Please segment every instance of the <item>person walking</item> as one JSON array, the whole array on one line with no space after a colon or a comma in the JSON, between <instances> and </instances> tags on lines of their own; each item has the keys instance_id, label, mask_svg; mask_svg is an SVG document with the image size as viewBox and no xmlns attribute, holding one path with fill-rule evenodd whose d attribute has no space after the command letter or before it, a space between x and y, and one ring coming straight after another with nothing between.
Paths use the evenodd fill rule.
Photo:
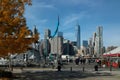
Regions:
<instances>
[{"instance_id":1,"label":"person walking","mask_svg":"<svg viewBox=\"0 0 120 80\"><path fill-rule=\"evenodd\" d=\"M58 66L57 67L58 71L61 71L61 65L62 65L59 59L58 62Z\"/></svg>"}]
</instances>

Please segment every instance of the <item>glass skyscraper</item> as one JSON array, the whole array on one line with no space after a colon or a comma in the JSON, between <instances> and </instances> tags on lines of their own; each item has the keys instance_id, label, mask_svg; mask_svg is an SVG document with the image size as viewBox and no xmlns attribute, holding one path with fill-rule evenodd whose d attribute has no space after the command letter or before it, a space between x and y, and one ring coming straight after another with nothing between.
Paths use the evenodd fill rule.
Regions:
<instances>
[{"instance_id":1,"label":"glass skyscraper","mask_svg":"<svg viewBox=\"0 0 120 80\"><path fill-rule=\"evenodd\" d=\"M77 48L80 49L81 45L81 44L80 41L81 43L80 36L80 25L77 25Z\"/></svg>"},{"instance_id":2,"label":"glass skyscraper","mask_svg":"<svg viewBox=\"0 0 120 80\"><path fill-rule=\"evenodd\" d=\"M97 57L100 57L102 54L103 42L103 27L101 26L100 25L97 29L96 44L97 50Z\"/></svg>"},{"instance_id":3,"label":"glass skyscraper","mask_svg":"<svg viewBox=\"0 0 120 80\"><path fill-rule=\"evenodd\" d=\"M83 47L87 48L88 46L88 41L87 40L83 40Z\"/></svg>"}]
</instances>

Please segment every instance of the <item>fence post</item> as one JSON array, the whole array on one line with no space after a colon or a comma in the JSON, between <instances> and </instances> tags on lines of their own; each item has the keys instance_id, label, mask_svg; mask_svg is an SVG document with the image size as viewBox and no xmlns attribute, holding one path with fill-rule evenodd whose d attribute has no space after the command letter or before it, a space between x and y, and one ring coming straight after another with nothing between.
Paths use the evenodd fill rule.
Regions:
<instances>
[{"instance_id":1,"label":"fence post","mask_svg":"<svg viewBox=\"0 0 120 80\"><path fill-rule=\"evenodd\" d=\"M72 72L72 67L70 67L70 71Z\"/></svg>"}]
</instances>

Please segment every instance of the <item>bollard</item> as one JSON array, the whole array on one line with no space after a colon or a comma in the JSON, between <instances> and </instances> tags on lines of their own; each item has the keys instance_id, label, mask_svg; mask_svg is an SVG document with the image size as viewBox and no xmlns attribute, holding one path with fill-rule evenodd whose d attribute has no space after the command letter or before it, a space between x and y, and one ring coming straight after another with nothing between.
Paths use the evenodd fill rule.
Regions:
<instances>
[{"instance_id":1,"label":"bollard","mask_svg":"<svg viewBox=\"0 0 120 80\"><path fill-rule=\"evenodd\" d=\"M83 73L85 71L85 67L83 67Z\"/></svg>"},{"instance_id":2,"label":"bollard","mask_svg":"<svg viewBox=\"0 0 120 80\"><path fill-rule=\"evenodd\" d=\"M72 67L70 67L70 71L72 72Z\"/></svg>"},{"instance_id":3,"label":"bollard","mask_svg":"<svg viewBox=\"0 0 120 80\"><path fill-rule=\"evenodd\" d=\"M110 65L110 71L112 71L112 65Z\"/></svg>"}]
</instances>

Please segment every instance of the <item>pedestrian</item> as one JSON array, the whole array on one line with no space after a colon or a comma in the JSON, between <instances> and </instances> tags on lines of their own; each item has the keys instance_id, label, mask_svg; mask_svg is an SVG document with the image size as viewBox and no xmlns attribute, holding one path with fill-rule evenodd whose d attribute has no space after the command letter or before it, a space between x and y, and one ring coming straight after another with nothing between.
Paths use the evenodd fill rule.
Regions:
<instances>
[{"instance_id":1,"label":"pedestrian","mask_svg":"<svg viewBox=\"0 0 120 80\"><path fill-rule=\"evenodd\" d=\"M84 57L83 62L84 65L86 61L86 60Z\"/></svg>"},{"instance_id":2,"label":"pedestrian","mask_svg":"<svg viewBox=\"0 0 120 80\"><path fill-rule=\"evenodd\" d=\"M88 62L90 66L91 60L92 59L88 59Z\"/></svg>"},{"instance_id":3,"label":"pedestrian","mask_svg":"<svg viewBox=\"0 0 120 80\"><path fill-rule=\"evenodd\" d=\"M96 59L97 65L99 65L99 59Z\"/></svg>"},{"instance_id":4,"label":"pedestrian","mask_svg":"<svg viewBox=\"0 0 120 80\"><path fill-rule=\"evenodd\" d=\"M79 58L75 59L76 66L77 65L79 65Z\"/></svg>"},{"instance_id":5,"label":"pedestrian","mask_svg":"<svg viewBox=\"0 0 120 80\"><path fill-rule=\"evenodd\" d=\"M97 63L94 67L95 71L98 71L98 66Z\"/></svg>"},{"instance_id":6,"label":"pedestrian","mask_svg":"<svg viewBox=\"0 0 120 80\"><path fill-rule=\"evenodd\" d=\"M99 60L99 65L101 68L101 60Z\"/></svg>"},{"instance_id":7,"label":"pedestrian","mask_svg":"<svg viewBox=\"0 0 120 80\"><path fill-rule=\"evenodd\" d=\"M57 67L58 71L61 71L61 63L59 59L58 62L58 66Z\"/></svg>"},{"instance_id":8,"label":"pedestrian","mask_svg":"<svg viewBox=\"0 0 120 80\"><path fill-rule=\"evenodd\" d=\"M82 64L82 59L80 59L80 63Z\"/></svg>"}]
</instances>

